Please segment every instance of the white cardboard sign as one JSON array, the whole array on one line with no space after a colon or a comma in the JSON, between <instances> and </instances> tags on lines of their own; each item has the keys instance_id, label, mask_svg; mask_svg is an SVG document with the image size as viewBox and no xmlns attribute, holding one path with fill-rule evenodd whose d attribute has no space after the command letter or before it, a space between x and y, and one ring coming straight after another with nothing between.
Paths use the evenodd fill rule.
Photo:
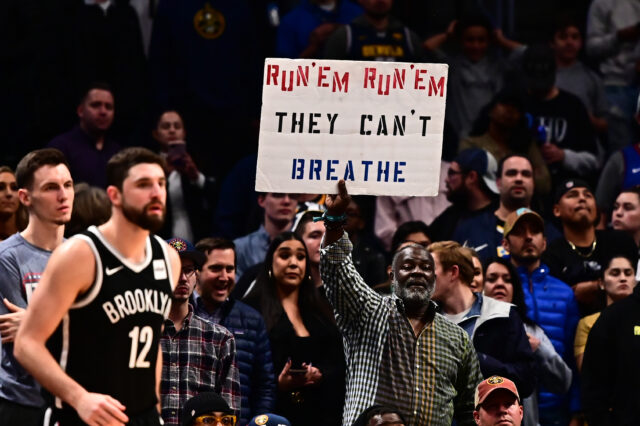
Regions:
<instances>
[{"instance_id":1,"label":"white cardboard sign","mask_svg":"<svg viewBox=\"0 0 640 426\"><path fill-rule=\"evenodd\" d=\"M345 179L350 194L426 196L437 195L438 191L448 72L448 66L443 64L322 60L298 60L269 58L265 62L258 158L255 191L287 193L336 193L336 180Z\"/></svg>"}]
</instances>

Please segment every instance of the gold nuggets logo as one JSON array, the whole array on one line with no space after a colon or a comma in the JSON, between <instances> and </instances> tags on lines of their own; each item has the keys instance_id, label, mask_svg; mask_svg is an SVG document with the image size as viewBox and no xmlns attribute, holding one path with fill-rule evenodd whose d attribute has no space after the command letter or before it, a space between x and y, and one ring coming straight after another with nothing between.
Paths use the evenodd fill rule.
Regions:
<instances>
[{"instance_id":1,"label":"gold nuggets logo","mask_svg":"<svg viewBox=\"0 0 640 426\"><path fill-rule=\"evenodd\" d=\"M187 250L187 243L183 240L179 238L175 238L168 241L168 244L174 248L179 253Z\"/></svg>"},{"instance_id":2,"label":"gold nuggets logo","mask_svg":"<svg viewBox=\"0 0 640 426\"><path fill-rule=\"evenodd\" d=\"M404 56L404 51L401 46L389 45L363 45L362 48L362 55L365 59L370 58L383 57L396 58Z\"/></svg>"},{"instance_id":3,"label":"gold nuggets logo","mask_svg":"<svg viewBox=\"0 0 640 426\"><path fill-rule=\"evenodd\" d=\"M497 376L493 376L488 379L487 378L487 383L493 385L495 385L500 384L504 382L504 379L501 377Z\"/></svg>"},{"instance_id":4,"label":"gold nuggets logo","mask_svg":"<svg viewBox=\"0 0 640 426\"><path fill-rule=\"evenodd\" d=\"M194 17L194 28L200 36L206 39L215 39L221 36L225 29L225 21L224 16L207 2L202 9L197 12Z\"/></svg>"},{"instance_id":5,"label":"gold nuggets logo","mask_svg":"<svg viewBox=\"0 0 640 426\"><path fill-rule=\"evenodd\" d=\"M268 416L266 415L261 415L255 418L255 423L258 425L266 425L268 421Z\"/></svg>"}]
</instances>

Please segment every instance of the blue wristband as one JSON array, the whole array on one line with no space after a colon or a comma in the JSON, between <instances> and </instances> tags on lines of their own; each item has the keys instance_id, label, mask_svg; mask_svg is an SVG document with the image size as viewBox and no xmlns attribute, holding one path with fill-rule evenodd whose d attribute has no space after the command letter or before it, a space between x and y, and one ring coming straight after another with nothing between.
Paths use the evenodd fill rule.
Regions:
<instances>
[{"instance_id":1,"label":"blue wristband","mask_svg":"<svg viewBox=\"0 0 640 426\"><path fill-rule=\"evenodd\" d=\"M322 221L333 223L343 222L345 222L347 217L345 213L339 216L335 216L327 215L327 212L325 211L322 216L317 217L313 218L313 222Z\"/></svg>"}]
</instances>

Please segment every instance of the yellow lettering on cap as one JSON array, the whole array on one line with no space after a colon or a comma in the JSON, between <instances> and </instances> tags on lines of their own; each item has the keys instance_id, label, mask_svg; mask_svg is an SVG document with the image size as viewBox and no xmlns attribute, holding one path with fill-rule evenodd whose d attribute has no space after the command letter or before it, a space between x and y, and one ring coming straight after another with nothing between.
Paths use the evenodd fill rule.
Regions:
<instances>
[{"instance_id":1,"label":"yellow lettering on cap","mask_svg":"<svg viewBox=\"0 0 640 426\"><path fill-rule=\"evenodd\" d=\"M640 326L636 325L635 327L634 325L634 335L640 335Z\"/></svg>"}]
</instances>

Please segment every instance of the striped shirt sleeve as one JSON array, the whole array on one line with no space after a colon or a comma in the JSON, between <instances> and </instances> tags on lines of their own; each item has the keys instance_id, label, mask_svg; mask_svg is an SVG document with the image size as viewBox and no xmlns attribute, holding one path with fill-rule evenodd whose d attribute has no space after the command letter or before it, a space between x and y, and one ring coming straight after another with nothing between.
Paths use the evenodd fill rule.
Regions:
<instances>
[{"instance_id":1,"label":"striped shirt sleeve","mask_svg":"<svg viewBox=\"0 0 640 426\"><path fill-rule=\"evenodd\" d=\"M379 307L384 298L369 287L356 270L352 260L351 253L353 247L345 231L343 235L339 240L328 246L321 249L321 258L320 267L322 279L326 289L327 296L334 309L337 323L341 330L357 330Z\"/></svg>"}]
</instances>

